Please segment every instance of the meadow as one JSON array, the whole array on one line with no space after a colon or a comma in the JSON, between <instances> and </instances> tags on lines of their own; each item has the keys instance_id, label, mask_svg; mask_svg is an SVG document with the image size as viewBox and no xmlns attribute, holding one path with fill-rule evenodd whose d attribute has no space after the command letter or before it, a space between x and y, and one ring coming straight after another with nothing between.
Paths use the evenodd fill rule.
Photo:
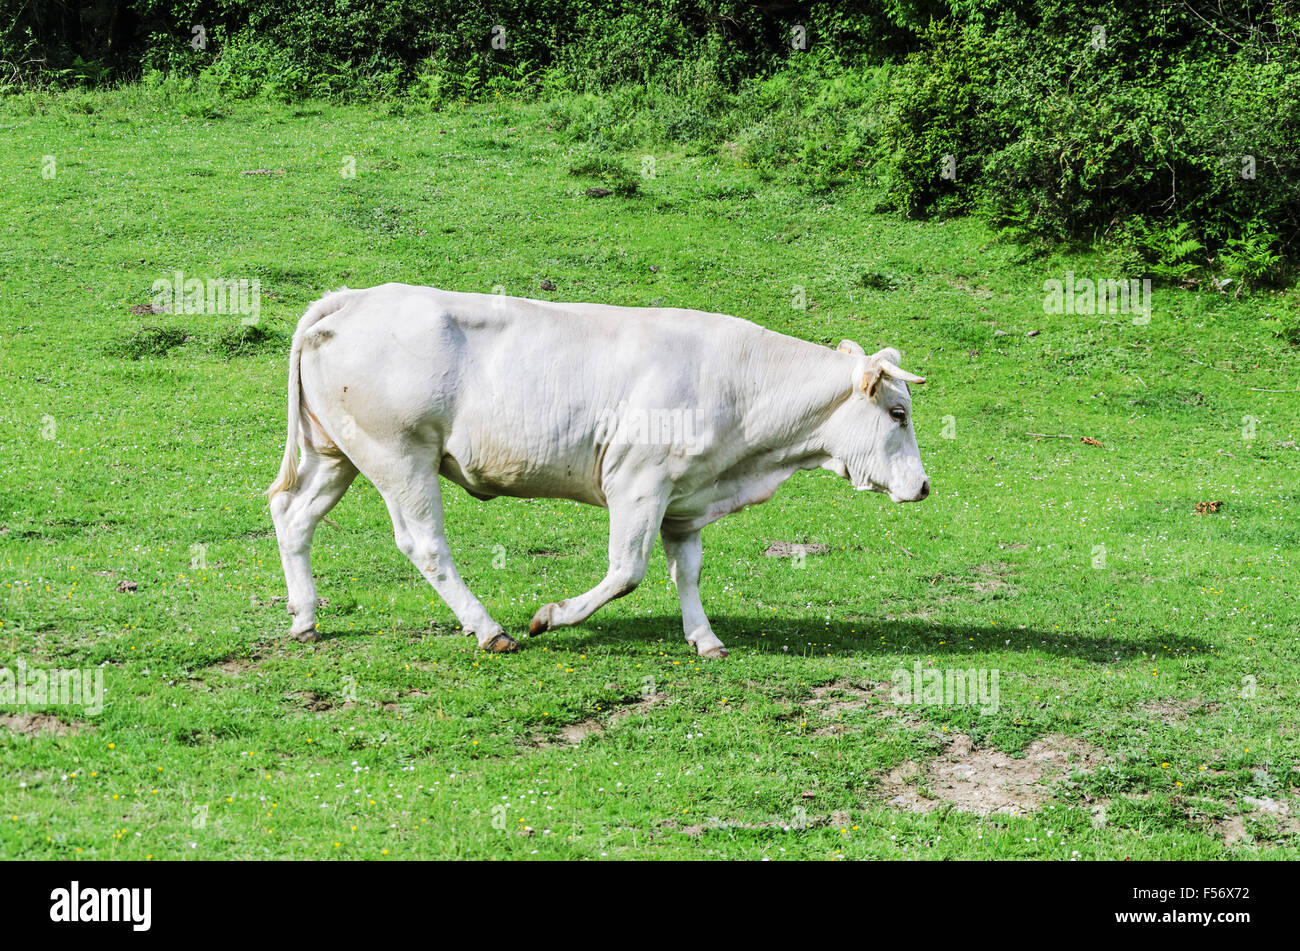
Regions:
<instances>
[{"instance_id":1,"label":"meadow","mask_svg":"<svg viewBox=\"0 0 1300 951\"><path fill-rule=\"evenodd\" d=\"M970 217L916 222L878 212L866 182L819 194L759 175L726 147L627 149L598 162L557 133L547 104L496 101L432 112L382 104L236 102L132 86L103 92L29 93L0 100L0 666L103 671L103 710L0 702L0 858L337 858L1137 859L1296 858L1300 835L1299 643L1300 386L1294 345L1279 333L1300 311L1294 289L1238 297L1156 284L1150 314L1045 312L1045 281L1123 277L1097 252L1017 245ZM676 597L658 550L644 584L582 625L526 640L517 654L482 654L395 546L383 501L362 477L316 535L321 643L290 640L280 563L264 495L283 451L288 336L305 307L327 290L392 281L550 299L690 307L733 314L810 341L899 347L928 382L915 390L915 427L934 491L924 504L893 505L822 472L798 474L770 501L706 528L703 602L731 658L704 662L683 640ZM451 548L470 587L516 637L540 605L590 587L605 571L606 515L599 509L556 500L476 500L450 485L445 494ZM152 313L153 283L174 275L260 281L261 315ZM898 694L899 672L997 672L996 705Z\"/></svg>"}]
</instances>

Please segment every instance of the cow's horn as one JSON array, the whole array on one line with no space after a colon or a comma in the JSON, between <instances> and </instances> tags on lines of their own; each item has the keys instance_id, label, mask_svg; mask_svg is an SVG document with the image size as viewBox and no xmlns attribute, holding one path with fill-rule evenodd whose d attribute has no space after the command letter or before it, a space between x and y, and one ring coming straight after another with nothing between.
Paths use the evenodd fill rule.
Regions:
<instances>
[{"instance_id":1,"label":"cow's horn","mask_svg":"<svg viewBox=\"0 0 1300 951\"><path fill-rule=\"evenodd\" d=\"M880 363L880 368L882 372L886 377L911 384L922 384L926 382L925 378L903 370L895 364L883 359Z\"/></svg>"}]
</instances>

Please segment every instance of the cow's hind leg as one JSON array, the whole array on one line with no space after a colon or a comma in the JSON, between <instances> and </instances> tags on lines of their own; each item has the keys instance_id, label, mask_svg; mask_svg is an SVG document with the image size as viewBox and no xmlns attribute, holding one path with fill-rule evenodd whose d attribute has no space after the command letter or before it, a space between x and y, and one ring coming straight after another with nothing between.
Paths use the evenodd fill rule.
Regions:
<instances>
[{"instance_id":1,"label":"cow's hind leg","mask_svg":"<svg viewBox=\"0 0 1300 951\"><path fill-rule=\"evenodd\" d=\"M644 577L658 528L663 516L667 500L666 493L657 488L647 494L609 500L610 533L609 540L609 568L603 580L595 587L577 597L545 605L534 614L529 629L530 636L554 628L580 623L609 601L623 596L635 589Z\"/></svg>"},{"instance_id":2,"label":"cow's hind leg","mask_svg":"<svg viewBox=\"0 0 1300 951\"><path fill-rule=\"evenodd\" d=\"M687 641L694 646L701 657L715 659L727 657L728 652L712 630L701 603L698 586L702 564L702 536L699 530L683 534L675 534L665 527L661 531L669 572L677 590L682 611L683 626Z\"/></svg>"},{"instance_id":3,"label":"cow's hind leg","mask_svg":"<svg viewBox=\"0 0 1300 951\"><path fill-rule=\"evenodd\" d=\"M516 649L518 645L489 614L463 581L453 561L444 529L444 518L438 473L432 469L423 470L414 461L428 456L413 449L401 452L384 467L385 477L376 486L384 497L392 519L397 546L408 557L456 616L465 632L474 635L480 647L485 651L504 652Z\"/></svg>"},{"instance_id":4,"label":"cow's hind leg","mask_svg":"<svg viewBox=\"0 0 1300 951\"><path fill-rule=\"evenodd\" d=\"M288 591L288 611L293 619L291 634L302 642L320 640L316 628L316 591L310 564L310 550L315 530L320 521L341 498L357 474L357 470L346 457L338 454L326 455L308 448L294 488L276 494L271 500L270 505Z\"/></svg>"}]
</instances>

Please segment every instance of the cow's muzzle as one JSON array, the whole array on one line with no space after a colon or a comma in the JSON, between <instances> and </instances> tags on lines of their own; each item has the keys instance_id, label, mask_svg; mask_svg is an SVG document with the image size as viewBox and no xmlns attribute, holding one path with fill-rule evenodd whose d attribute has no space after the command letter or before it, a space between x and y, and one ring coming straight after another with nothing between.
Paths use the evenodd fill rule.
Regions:
<instances>
[{"instance_id":1,"label":"cow's muzzle","mask_svg":"<svg viewBox=\"0 0 1300 951\"><path fill-rule=\"evenodd\" d=\"M930 481L926 479L916 494L910 497L890 493L891 500L897 503L910 502L917 502L925 500L930 495Z\"/></svg>"}]
</instances>

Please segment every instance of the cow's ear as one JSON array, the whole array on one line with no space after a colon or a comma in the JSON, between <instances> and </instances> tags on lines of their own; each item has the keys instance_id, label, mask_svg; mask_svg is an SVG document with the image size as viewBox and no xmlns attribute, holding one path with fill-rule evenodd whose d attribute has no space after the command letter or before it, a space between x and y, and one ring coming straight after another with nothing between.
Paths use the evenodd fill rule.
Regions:
<instances>
[{"instance_id":1,"label":"cow's ear","mask_svg":"<svg viewBox=\"0 0 1300 951\"><path fill-rule=\"evenodd\" d=\"M883 369L877 361L872 360L868 362L862 370L858 386L859 390L866 393L868 398L873 398L883 376Z\"/></svg>"},{"instance_id":2,"label":"cow's ear","mask_svg":"<svg viewBox=\"0 0 1300 951\"><path fill-rule=\"evenodd\" d=\"M837 348L838 352L844 353L857 356L865 356L864 348L852 340L844 339L839 344Z\"/></svg>"}]
</instances>

